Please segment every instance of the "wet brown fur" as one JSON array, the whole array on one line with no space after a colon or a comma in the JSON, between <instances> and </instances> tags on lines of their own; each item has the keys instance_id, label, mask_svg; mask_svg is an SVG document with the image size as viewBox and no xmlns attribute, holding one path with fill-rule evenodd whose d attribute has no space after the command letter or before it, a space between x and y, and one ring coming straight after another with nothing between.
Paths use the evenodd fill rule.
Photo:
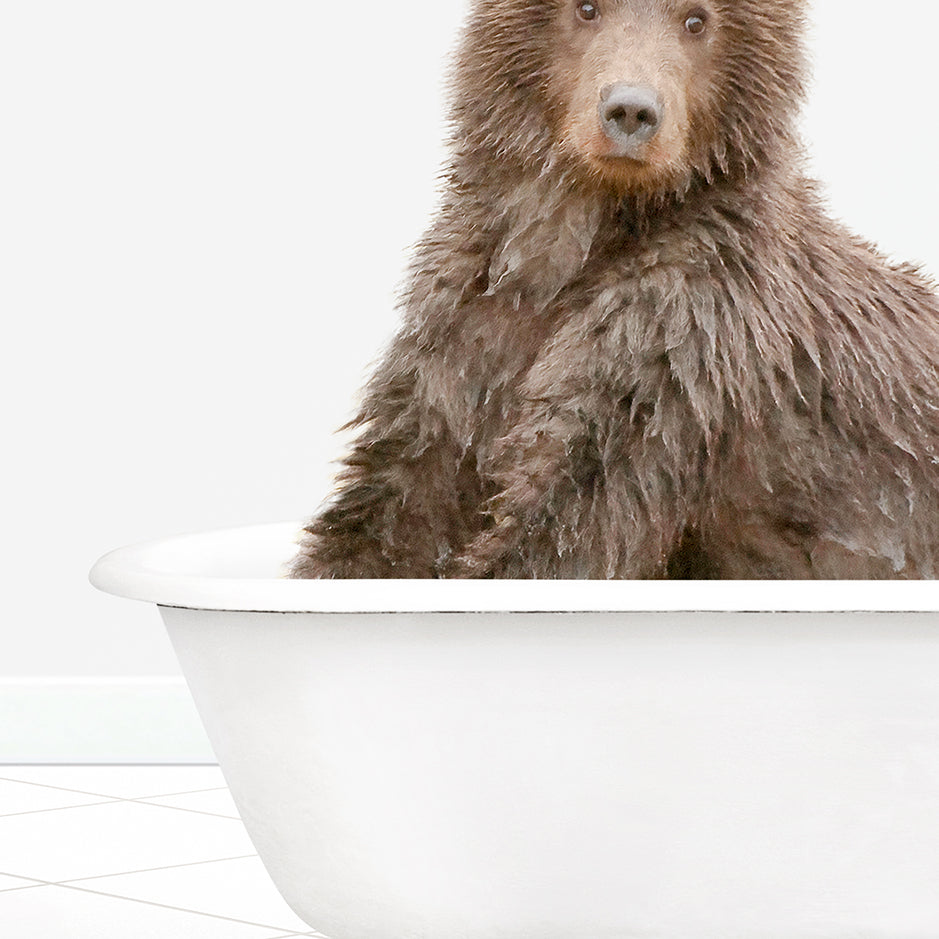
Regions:
<instances>
[{"instance_id":1,"label":"wet brown fur","mask_svg":"<svg viewBox=\"0 0 939 939\"><path fill-rule=\"evenodd\" d=\"M931 578L939 547L939 305L932 287L914 268L892 264L827 216L811 181L805 178L794 122L802 97L801 0L599 0L602 24L580 24L569 0L477 0L458 57L453 88L453 154L442 208L417 252L403 304L404 324L371 380L357 421L360 431L332 499L309 524L291 574L298 577L765 578ZM664 92L668 121L642 164L605 159L595 122L597 89L612 78L652 84ZM684 16L696 7L708 13L708 33L695 45L680 31Z\"/></svg>"}]
</instances>

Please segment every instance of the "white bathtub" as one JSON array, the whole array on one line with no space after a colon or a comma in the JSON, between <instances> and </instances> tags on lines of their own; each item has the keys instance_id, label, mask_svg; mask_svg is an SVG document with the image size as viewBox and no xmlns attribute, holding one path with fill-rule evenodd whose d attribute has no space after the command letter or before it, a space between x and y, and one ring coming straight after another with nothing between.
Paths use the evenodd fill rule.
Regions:
<instances>
[{"instance_id":1,"label":"white bathtub","mask_svg":"<svg viewBox=\"0 0 939 939\"><path fill-rule=\"evenodd\" d=\"M183 537L112 552L95 565L91 581L105 591L158 603L228 784L257 849L287 901L308 924L335 939L935 939L939 936L939 617L939 584L279 581L280 564L292 554L295 525L273 525Z\"/></svg>"}]
</instances>

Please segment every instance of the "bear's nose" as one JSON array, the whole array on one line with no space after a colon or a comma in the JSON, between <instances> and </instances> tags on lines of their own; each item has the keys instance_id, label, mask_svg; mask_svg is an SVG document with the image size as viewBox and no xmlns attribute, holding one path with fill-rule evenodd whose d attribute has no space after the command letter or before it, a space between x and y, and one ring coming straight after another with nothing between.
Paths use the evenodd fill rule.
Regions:
<instances>
[{"instance_id":1,"label":"bear's nose","mask_svg":"<svg viewBox=\"0 0 939 939\"><path fill-rule=\"evenodd\" d=\"M664 106L661 97L653 87L619 82L605 86L601 91L599 115L602 128L606 136L616 145L617 155L632 156L639 146L653 137L660 128L664 115Z\"/></svg>"}]
</instances>

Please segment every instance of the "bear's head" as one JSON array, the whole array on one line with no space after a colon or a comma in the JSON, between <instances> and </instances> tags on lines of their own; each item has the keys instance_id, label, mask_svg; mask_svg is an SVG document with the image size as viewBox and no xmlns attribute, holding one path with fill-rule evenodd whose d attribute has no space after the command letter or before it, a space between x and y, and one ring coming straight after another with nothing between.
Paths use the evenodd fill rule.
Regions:
<instances>
[{"instance_id":1,"label":"bear's head","mask_svg":"<svg viewBox=\"0 0 939 939\"><path fill-rule=\"evenodd\" d=\"M623 193L657 193L687 189L694 179L710 180L719 174L743 173L782 158L795 139L794 121L803 97L803 0L476 0L457 64L453 101L457 150L477 163L493 157L536 170L559 163L584 182Z\"/></svg>"}]
</instances>

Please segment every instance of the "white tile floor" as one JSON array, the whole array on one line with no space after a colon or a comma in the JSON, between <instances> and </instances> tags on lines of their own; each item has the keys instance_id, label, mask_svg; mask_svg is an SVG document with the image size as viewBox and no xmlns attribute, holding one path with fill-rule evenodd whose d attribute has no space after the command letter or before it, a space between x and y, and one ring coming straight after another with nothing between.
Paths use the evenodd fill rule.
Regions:
<instances>
[{"instance_id":1,"label":"white tile floor","mask_svg":"<svg viewBox=\"0 0 939 939\"><path fill-rule=\"evenodd\" d=\"M318 936L292 912L276 891L254 850L217 767L131 766L0 766L0 934L21 939L178 939L281 939L288 936Z\"/></svg>"}]
</instances>

